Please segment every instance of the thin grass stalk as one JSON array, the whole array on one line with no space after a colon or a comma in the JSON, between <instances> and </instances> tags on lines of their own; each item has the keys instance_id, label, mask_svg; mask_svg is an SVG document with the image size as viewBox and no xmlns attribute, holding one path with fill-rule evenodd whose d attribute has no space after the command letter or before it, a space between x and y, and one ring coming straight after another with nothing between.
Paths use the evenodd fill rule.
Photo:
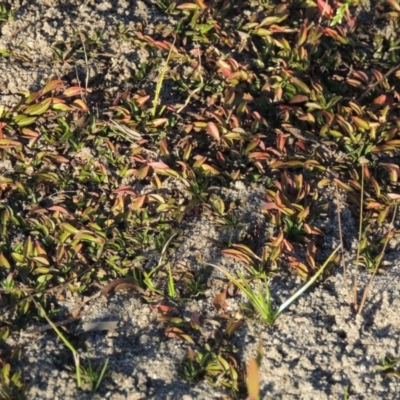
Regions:
<instances>
[{"instance_id":1,"label":"thin grass stalk","mask_svg":"<svg viewBox=\"0 0 400 400\"><path fill-rule=\"evenodd\" d=\"M82 44L84 52L85 63L86 67L86 68L85 87L86 93L88 89L89 77L89 66L87 54L84 38L82 32L79 32L79 34Z\"/></svg>"},{"instance_id":2,"label":"thin grass stalk","mask_svg":"<svg viewBox=\"0 0 400 400\"><path fill-rule=\"evenodd\" d=\"M80 363L79 354L72 344L68 341L68 340L51 320L47 315L46 311L44 309L41 305L41 304L36 301L33 296L31 298L34 303L38 309L42 312L45 318L48 323L56 333L65 345L72 353L74 357L76 374L77 384L77 385L80 389L82 386L82 381L80 367Z\"/></svg>"},{"instance_id":3,"label":"thin grass stalk","mask_svg":"<svg viewBox=\"0 0 400 400\"><path fill-rule=\"evenodd\" d=\"M310 287L312 286L321 275L324 271L326 267L330 262L338 251L342 248L340 244L330 255L319 269L307 283L290 297L290 298L283 303L276 312L275 315L275 319L291 304L302 294Z\"/></svg>"},{"instance_id":4,"label":"thin grass stalk","mask_svg":"<svg viewBox=\"0 0 400 400\"><path fill-rule=\"evenodd\" d=\"M361 189L360 208L359 223L358 242L356 259L354 276L353 287L353 303L354 309L357 313L358 305L358 300L357 295L358 283L359 261L361 249L362 234L363 218L363 213L364 191L364 163L361 163Z\"/></svg>"},{"instance_id":5,"label":"thin grass stalk","mask_svg":"<svg viewBox=\"0 0 400 400\"><path fill-rule=\"evenodd\" d=\"M176 293L174 281L172 272L171 263L169 263L167 264L168 272L168 287L169 295L171 298L175 298L176 297Z\"/></svg>"},{"instance_id":6,"label":"thin grass stalk","mask_svg":"<svg viewBox=\"0 0 400 400\"><path fill-rule=\"evenodd\" d=\"M104 379L105 373L107 369L109 361L109 358L107 358L105 363L104 364L102 368L99 376L94 388L94 392L97 392L98 388L99 390L100 385Z\"/></svg>"},{"instance_id":7,"label":"thin grass stalk","mask_svg":"<svg viewBox=\"0 0 400 400\"><path fill-rule=\"evenodd\" d=\"M155 117L158 103L162 86L166 72L168 68L168 66L173 49L175 44L176 38L175 36L173 43L171 47L164 65L161 72L160 77L160 78L157 83L156 87L155 96L153 102L152 116Z\"/></svg>"},{"instance_id":8,"label":"thin grass stalk","mask_svg":"<svg viewBox=\"0 0 400 400\"><path fill-rule=\"evenodd\" d=\"M345 261L344 247L343 234L341 218L341 214L339 206L339 195L338 186L336 182L335 186L337 203L337 213L339 232L339 237L341 248L340 252L341 258L341 264L343 271L344 278L344 282L348 299L349 304L350 302L350 296L348 282L347 269Z\"/></svg>"},{"instance_id":9,"label":"thin grass stalk","mask_svg":"<svg viewBox=\"0 0 400 400\"><path fill-rule=\"evenodd\" d=\"M393 226L396 214L397 214L397 206L395 206L395 208L393 216L391 222L391 227L392 227L388 233L388 235L384 245L380 253L373 272L367 285L364 291L362 299L360 305L359 309L357 311L358 314L361 314L367 298L369 294L373 282L379 267L381 263L386 250L387 246L389 242L393 236L394 230Z\"/></svg>"}]
</instances>

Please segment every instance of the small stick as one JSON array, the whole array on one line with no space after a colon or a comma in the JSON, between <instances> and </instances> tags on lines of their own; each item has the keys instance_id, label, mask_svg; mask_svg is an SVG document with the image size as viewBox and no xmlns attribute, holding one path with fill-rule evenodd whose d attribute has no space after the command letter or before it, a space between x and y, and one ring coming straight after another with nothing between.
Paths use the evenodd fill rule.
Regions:
<instances>
[{"instance_id":1,"label":"small stick","mask_svg":"<svg viewBox=\"0 0 400 400\"><path fill-rule=\"evenodd\" d=\"M400 64L397 64L399 65L393 67L384 75L378 80L372 84L368 85L368 87L363 93L357 100L357 101L361 101L372 89L378 85L385 79L388 77L398 69L400 68Z\"/></svg>"},{"instance_id":2,"label":"small stick","mask_svg":"<svg viewBox=\"0 0 400 400\"><path fill-rule=\"evenodd\" d=\"M80 31L79 33L80 37L83 47L85 60L86 68L86 72L85 87L86 93L88 89L89 75L89 66L86 49L85 44L83 39L83 35Z\"/></svg>"}]
</instances>

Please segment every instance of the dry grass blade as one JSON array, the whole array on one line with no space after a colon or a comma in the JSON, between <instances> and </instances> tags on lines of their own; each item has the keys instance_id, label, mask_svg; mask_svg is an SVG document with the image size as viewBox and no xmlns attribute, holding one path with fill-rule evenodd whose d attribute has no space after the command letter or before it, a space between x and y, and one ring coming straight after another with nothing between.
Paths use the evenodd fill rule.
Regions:
<instances>
[{"instance_id":1,"label":"dry grass blade","mask_svg":"<svg viewBox=\"0 0 400 400\"><path fill-rule=\"evenodd\" d=\"M138 132L132 129L122 125L111 119L112 126L123 136L126 140L135 142L142 139L142 135Z\"/></svg>"},{"instance_id":2,"label":"dry grass blade","mask_svg":"<svg viewBox=\"0 0 400 400\"><path fill-rule=\"evenodd\" d=\"M386 239L383 247L376 262L375 267L368 283L364 291L363 296L361 300L359 308L357 311L358 314L361 314L370 291L375 277L382 260L386 250L387 246L389 243L390 239L394 236L395 230L393 227L394 225L395 218L397 214L397 207L396 205L393 215L391 223L391 230L390 230Z\"/></svg>"}]
</instances>

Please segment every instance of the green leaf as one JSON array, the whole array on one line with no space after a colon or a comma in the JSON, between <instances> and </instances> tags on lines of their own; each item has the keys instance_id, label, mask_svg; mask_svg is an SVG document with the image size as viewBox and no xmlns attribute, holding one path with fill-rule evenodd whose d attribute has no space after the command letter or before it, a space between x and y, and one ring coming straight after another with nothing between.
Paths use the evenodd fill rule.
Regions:
<instances>
[{"instance_id":1,"label":"green leaf","mask_svg":"<svg viewBox=\"0 0 400 400\"><path fill-rule=\"evenodd\" d=\"M18 115L13 118L13 119L18 126L27 126L33 124L36 120L36 118L34 117L29 117L25 115Z\"/></svg>"},{"instance_id":2,"label":"green leaf","mask_svg":"<svg viewBox=\"0 0 400 400\"><path fill-rule=\"evenodd\" d=\"M49 108L51 103L51 99L47 99L41 102L42 103L32 105L26 108L24 111L27 115L41 115L45 113Z\"/></svg>"}]
</instances>

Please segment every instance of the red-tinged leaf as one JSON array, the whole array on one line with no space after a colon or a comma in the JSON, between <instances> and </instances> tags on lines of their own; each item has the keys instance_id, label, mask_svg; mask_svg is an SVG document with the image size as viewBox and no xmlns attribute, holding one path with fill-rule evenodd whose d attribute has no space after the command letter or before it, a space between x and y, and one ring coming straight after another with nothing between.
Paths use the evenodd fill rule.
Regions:
<instances>
[{"instance_id":1,"label":"red-tinged leaf","mask_svg":"<svg viewBox=\"0 0 400 400\"><path fill-rule=\"evenodd\" d=\"M205 156L201 156L200 155L193 157L196 161L193 165L194 168L199 168L204 164L207 159Z\"/></svg>"},{"instance_id":2,"label":"red-tinged leaf","mask_svg":"<svg viewBox=\"0 0 400 400\"><path fill-rule=\"evenodd\" d=\"M303 225L307 233L311 235L315 235L324 236L324 232L318 228L311 226L305 223Z\"/></svg>"},{"instance_id":3,"label":"red-tinged leaf","mask_svg":"<svg viewBox=\"0 0 400 400\"><path fill-rule=\"evenodd\" d=\"M205 164L204 165L203 163L202 168L204 171L209 173L213 175L219 175L221 173L217 167L211 165Z\"/></svg>"},{"instance_id":4,"label":"red-tinged leaf","mask_svg":"<svg viewBox=\"0 0 400 400\"><path fill-rule=\"evenodd\" d=\"M188 335L186 334L180 329L176 327L169 327L171 328L167 328L165 332L165 335L170 338L175 338L188 341L190 343L194 344L194 342L192 338Z\"/></svg>"},{"instance_id":5,"label":"red-tinged leaf","mask_svg":"<svg viewBox=\"0 0 400 400\"><path fill-rule=\"evenodd\" d=\"M134 190L133 190L131 186L122 186L117 189L114 190L113 193L120 194L127 194L134 195L136 194Z\"/></svg>"},{"instance_id":6,"label":"red-tinged leaf","mask_svg":"<svg viewBox=\"0 0 400 400\"><path fill-rule=\"evenodd\" d=\"M281 230L276 238L270 237L271 243L272 241L271 247L279 247L282 243L284 239L284 235L282 230Z\"/></svg>"},{"instance_id":7,"label":"red-tinged leaf","mask_svg":"<svg viewBox=\"0 0 400 400\"><path fill-rule=\"evenodd\" d=\"M232 71L230 69L226 68L222 68L220 71L224 77L224 78L229 79L231 77L232 73Z\"/></svg>"},{"instance_id":8,"label":"red-tinged leaf","mask_svg":"<svg viewBox=\"0 0 400 400\"><path fill-rule=\"evenodd\" d=\"M0 139L0 148L5 149L10 148L14 148L22 145L21 143L13 140L7 139Z\"/></svg>"},{"instance_id":9,"label":"red-tinged leaf","mask_svg":"<svg viewBox=\"0 0 400 400\"><path fill-rule=\"evenodd\" d=\"M37 256L41 255L47 257L47 254L45 250L41 245L39 241L35 241L35 253L34 251L35 256Z\"/></svg>"},{"instance_id":10,"label":"red-tinged leaf","mask_svg":"<svg viewBox=\"0 0 400 400\"><path fill-rule=\"evenodd\" d=\"M272 157L267 153L265 152L253 152L248 154L248 158L251 159L264 160Z\"/></svg>"},{"instance_id":11,"label":"red-tinged leaf","mask_svg":"<svg viewBox=\"0 0 400 400\"><path fill-rule=\"evenodd\" d=\"M252 260L251 259L250 257L238 250L230 248L231 249L225 249L221 250L221 253L225 256L236 259L243 262L247 264L250 264Z\"/></svg>"},{"instance_id":12,"label":"red-tinged leaf","mask_svg":"<svg viewBox=\"0 0 400 400\"><path fill-rule=\"evenodd\" d=\"M298 41L297 45L300 46L301 46L306 42L307 38L308 30L306 24L309 21L305 21L301 27L299 33Z\"/></svg>"},{"instance_id":13,"label":"red-tinged leaf","mask_svg":"<svg viewBox=\"0 0 400 400\"><path fill-rule=\"evenodd\" d=\"M391 182L393 183L397 182L399 173L400 173L400 168L398 165L391 163L381 163L380 165L384 168L386 169L389 174Z\"/></svg>"},{"instance_id":14,"label":"red-tinged leaf","mask_svg":"<svg viewBox=\"0 0 400 400\"><path fill-rule=\"evenodd\" d=\"M387 197L388 197L393 200L399 200L400 198L400 194L392 193L387 193Z\"/></svg>"},{"instance_id":15,"label":"red-tinged leaf","mask_svg":"<svg viewBox=\"0 0 400 400\"><path fill-rule=\"evenodd\" d=\"M170 312L175 308L172 306L160 304L158 305L151 305L151 304L149 305L151 309L155 309L159 312L162 313L166 313Z\"/></svg>"},{"instance_id":16,"label":"red-tinged leaf","mask_svg":"<svg viewBox=\"0 0 400 400\"><path fill-rule=\"evenodd\" d=\"M307 278L309 269L308 268L306 265L297 260L290 261L289 259L288 264L289 266L296 269L297 272L301 277L306 278Z\"/></svg>"},{"instance_id":17,"label":"red-tinged leaf","mask_svg":"<svg viewBox=\"0 0 400 400\"><path fill-rule=\"evenodd\" d=\"M252 257L261 261L261 259L247 246L243 244L233 244L233 247L241 251L245 254L246 254L251 257Z\"/></svg>"},{"instance_id":18,"label":"red-tinged leaf","mask_svg":"<svg viewBox=\"0 0 400 400\"><path fill-rule=\"evenodd\" d=\"M281 198L281 194L279 190L278 190L275 195L274 200L277 206L281 208L284 206L284 205Z\"/></svg>"},{"instance_id":19,"label":"red-tinged leaf","mask_svg":"<svg viewBox=\"0 0 400 400\"><path fill-rule=\"evenodd\" d=\"M49 155L49 159L50 157L54 162L62 164L65 163L69 163L70 160L65 157L64 157L60 155Z\"/></svg>"},{"instance_id":20,"label":"red-tinged leaf","mask_svg":"<svg viewBox=\"0 0 400 400\"><path fill-rule=\"evenodd\" d=\"M330 18L333 16L334 12L331 6L326 2L322 0L317 0L317 5L320 11L322 16L324 16L328 18Z\"/></svg>"},{"instance_id":21,"label":"red-tinged leaf","mask_svg":"<svg viewBox=\"0 0 400 400\"><path fill-rule=\"evenodd\" d=\"M38 257L32 257L31 260L32 260L36 263L42 265L48 266L50 265L49 261L46 257L40 256L36 256Z\"/></svg>"},{"instance_id":22,"label":"red-tinged leaf","mask_svg":"<svg viewBox=\"0 0 400 400\"><path fill-rule=\"evenodd\" d=\"M368 122L358 117L353 116L352 119L356 126L360 129L364 130L368 130L370 127Z\"/></svg>"},{"instance_id":23,"label":"red-tinged leaf","mask_svg":"<svg viewBox=\"0 0 400 400\"><path fill-rule=\"evenodd\" d=\"M64 82L60 80L54 80L47 83L42 91L42 95L43 95L54 90L58 89L63 86L65 82Z\"/></svg>"},{"instance_id":24,"label":"red-tinged leaf","mask_svg":"<svg viewBox=\"0 0 400 400\"><path fill-rule=\"evenodd\" d=\"M151 121L151 125L155 127L157 127L163 125L168 122L168 118L157 118L159 119L155 119Z\"/></svg>"},{"instance_id":25,"label":"red-tinged leaf","mask_svg":"<svg viewBox=\"0 0 400 400\"><path fill-rule=\"evenodd\" d=\"M11 266L9 262L5 256L4 255L2 251L0 251L0 268L4 268L9 269L11 268Z\"/></svg>"},{"instance_id":26,"label":"red-tinged leaf","mask_svg":"<svg viewBox=\"0 0 400 400\"><path fill-rule=\"evenodd\" d=\"M22 130L23 136L21 137L32 139L39 137L41 135L37 132L26 128L23 128Z\"/></svg>"},{"instance_id":27,"label":"red-tinged leaf","mask_svg":"<svg viewBox=\"0 0 400 400\"><path fill-rule=\"evenodd\" d=\"M131 207L134 210L138 210L142 208L146 199L147 196L145 195L143 195L138 197L132 202Z\"/></svg>"},{"instance_id":28,"label":"red-tinged leaf","mask_svg":"<svg viewBox=\"0 0 400 400\"><path fill-rule=\"evenodd\" d=\"M390 140L385 143L387 145L388 145L396 147L400 146L400 140L398 139L394 139L396 140Z\"/></svg>"},{"instance_id":29,"label":"red-tinged leaf","mask_svg":"<svg viewBox=\"0 0 400 400\"><path fill-rule=\"evenodd\" d=\"M356 87L360 87L364 85L358 80L354 79L353 79L347 79L346 82L351 86Z\"/></svg>"},{"instance_id":30,"label":"red-tinged leaf","mask_svg":"<svg viewBox=\"0 0 400 400\"><path fill-rule=\"evenodd\" d=\"M271 170L272 169L289 168L303 168L304 166L304 161L293 160L291 161L285 161L287 162L280 161L276 161L270 165Z\"/></svg>"},{"instance_id":31,"label":"red-tinged leaf","mask_svg":"<svg viewBox=\"0 0 400 400\"><path fill-rule=\"evenodd\" d=\"M29 117L25 115L18 115L14 117L13 118L13 119L17 125L21 127L23 126L27 126L32 124L36 121L36 117Z\"/></svg>"},{"instance_id":32,"label":"red-tinged leaf","mask_svg":"<svg viewBox=\"0 0 400 400\"><path fill-rule=\"evenodd\" d=\"M59 104L53 104L52 107L53 110L66 112L75 110L74 109L74 108L62 103L57 103Z\"/></svg>"},{"instance_id":33,"label":"red-tinged leaf","mask_svg":"<svg viewBox=\"0 0 400 400\"><path fill-rule=\"evenodd\" d=\"M274 209L278 210L280 209L275 203L271 202L270 202L266 204L262 207L262 210L269 210Z\"/></svg>"},{"instance_id":34,"label":"red-tinged leaf","mask_svg":"<svg viewBox=\"0 0 400 400\"><path fill-rule=\"evenodd\" d=\"M224 156L219 150L216 155L216 157L219 163L222 167L225 167L226 163L225 157Z\"/></svg>"},{"instance_id":35,"label":"red-tinged leaf","mask_svg":"<svg viewBox=\"0 0 400 400\"><path fill-rule=\"evenodd\" d=\"M215 122L209 122L207 125L207 130L210 135L211 135L218 143L221 139L218 128L217 127L214 123Z\"/></svg>"},{"instance_id":36,"label":"red-tinged leaf","mask_svg":"<svg viewBox=\"0 0 400 400\"><path fill-rule=\"evenodd\" d=\"M63 92L63 95L67 97L71 97L79 95L84 95L86 92L87 91L83 88L79 86L75 86L67 89Z\"/></svg>"},{"instance_id":37,"label":"red-tinged leaf","mask_svg":"<svg viewBox=\"0 0 400 400\"><path fill-rule=\"evenodd\" d=\"M176 7L177 9L182 10L186 10L191 11L200 9L198 8L200 7L196 4L194 3L184 3Z\"/></svg>"},{"instance_id":38,"label":"red-tinged leaf","mask_svg":"<svg viewBox=\"0 0 400 400\"><path fill-rule=\"evenodd\" d=\"M387 95L383 94L374 99L372 103L376 105L378 105L383 106L385 103L387 99Z\"/></svg>"},{"instance_id":39,"label":"red-tinged leaf","mask_svg":"<svg viewBox=\"0 0 400 400\"><path fill-rule=\"evenodd\" d=\"M168 148L168 143L166 138L165 138L160 141L160 151L163 156L169 156L170 154L170 152Z\"/></svg>"},{"instance_id":40,"label":"red-tinged leaf","mask_svg":"<svg viewBox=\"0 0 400 400\"><path fill-rule=\"evenodd\" d=\"M353 71L352 76L353 77L358 79L362 81L364 84L368 84L369 82L369 78L368 76L365 72L361 71Z\"/></svg>"},{"instance_id":41,"label":"red-tinged leaf","mask_svg":"<svg viewBox=\"0 0 400 400\"><path fill-rule=\"evenodd\" d=\"M384 208L384 205L378 202L374 201L370 201L369 203L368 201L365 207L367 209L382 209L383 206Z\"/></svg>"},{"instance_id":42,"label":"red-tinged leaf","mask_svg":"<svg viewBox=\"0 0 400 400\"><path fill-rule=\"evenodd\" d=\"M296 95L290 100L289 104L296 104L308 101L309 99L309 97L305 95Z\"/></svg>"},{"instance_id":43,"label":"red-tinged leaf","mask_svg":"<svg viewBox=\"0 0 400 400\"><path fill-rule=\"evenodd\" d=\"M76 108L81 111L86 112L90 111L89 110L89 109L85 103L80 99L77 99L73 101L72 106Z\"/></svg>"},{"instance_id":44,"label":"red-tinged leaf","mask_svg":"<svg viewBox=\"0 0 400 400\"><path fill-rule=\"evenodd\" d=\"M196 0L196 4L201 8L199 9L205 9L209 7L202 1L204 0Z\"/></svg>"},{"instance_id":45,"label":"red-tinged leaf","mask_svg":"<svg viewBox=\"0 0 400 400\"><path fill-rule=\"evenodd\" d=\"M336 178L334 178L334 180L338 187L348 192L354 192L354 189L350 186L344 183L338 179Z\"/></svg>"},{"instance_id":46,"label":"red-tinged leaf","mask_svg":"<svg viewBox=\"0 0 400 400\"><path fill-rule=\"evenodd\" d=\"M70 216L71 215L64 207L56 205L56 206L49 207L48 210L58 212L62 212L60 213L68 215Z\"/></svg>"},{"instance_id":47,"label":"red-tinged leaf","mask_svg":"<svg viewBox=\"0 0 400 400\"><path fill-rule=\"evenodd\" d=\"M147 165L150 166L155 169L169 169L170 167L166 164L162 162L152 162Z\"/></svg>"},{"instance_id":48,"label":"red-tinged leaf","mask_svg":"<svg viewBox=\"0 0 400 400\"><path fill-rule=\"evenodd\" d=\"M393 146L388 146L384 144L385 145L379 146L377 146L372 149L371 148L371 153L379 153L387 151L393 151L397 149Z\"/></svg>"}]
</instances>

